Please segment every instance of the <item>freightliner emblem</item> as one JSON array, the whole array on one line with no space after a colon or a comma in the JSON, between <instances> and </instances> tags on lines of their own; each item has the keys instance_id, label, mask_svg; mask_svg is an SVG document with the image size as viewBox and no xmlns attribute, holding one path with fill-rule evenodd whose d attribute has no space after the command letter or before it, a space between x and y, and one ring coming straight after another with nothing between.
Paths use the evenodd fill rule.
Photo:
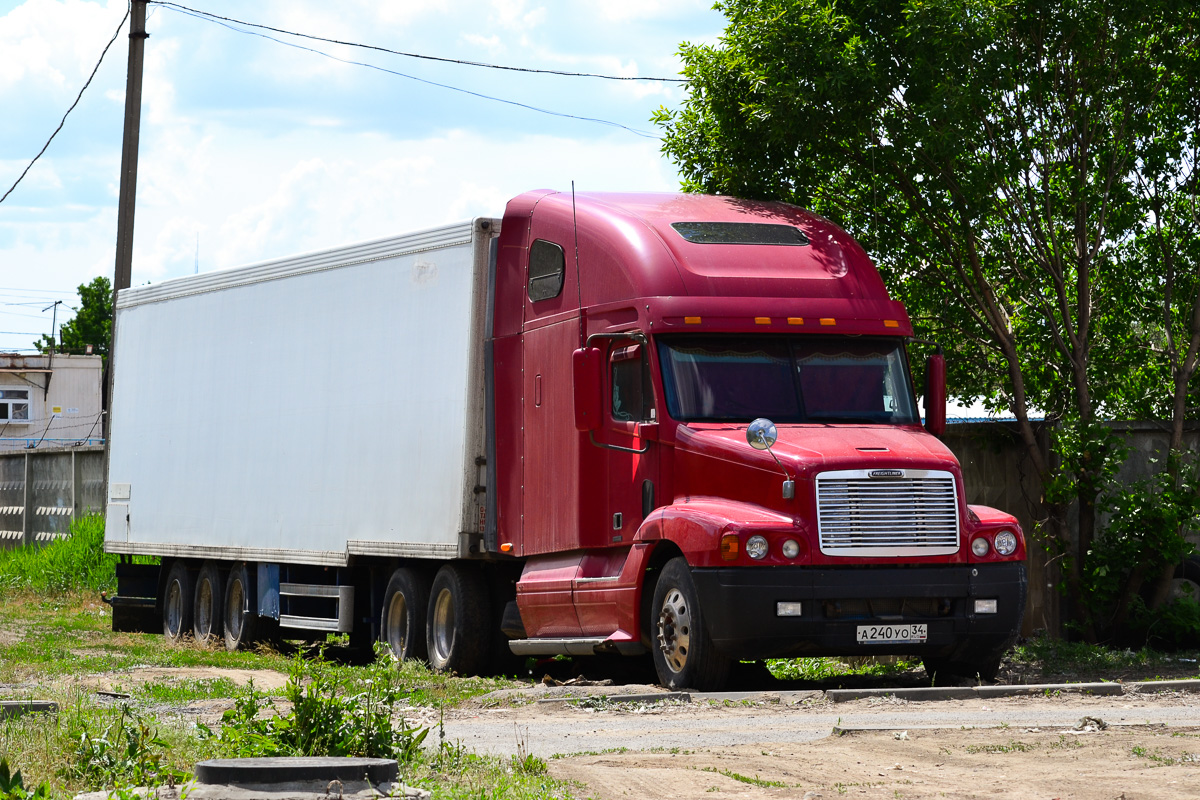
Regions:
<instances>
[{"instance_id":1,"label":"freightliner emblem","mask_svg":"<svg viewBox=\"0 0 1200 800\"><path fill-rule=\"evenodd\" d=\"M869 471L870 478L904 478L904 471L897 469L880 469Z\"/></svg>"}]
</instances>

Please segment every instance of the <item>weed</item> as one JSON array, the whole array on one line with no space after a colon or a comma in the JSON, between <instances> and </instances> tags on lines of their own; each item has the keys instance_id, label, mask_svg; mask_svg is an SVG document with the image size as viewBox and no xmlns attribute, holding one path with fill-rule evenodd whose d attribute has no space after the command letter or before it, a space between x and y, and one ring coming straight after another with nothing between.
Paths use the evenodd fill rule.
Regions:
<instances>
[{"instance_id":1,"label":"weed","mask_svg":"<svg viewBox=\"0 0 1200 800\"><path fill-rule=\"evenodd\" d=\"M785 787L788 785L783 782L766 780L755 777L746 776L730 770L725 770L712 767L704 767L701 771L720 774L731 779L747 784L766 788L769 787Z\"/></svg>"},{"instance_id":2,"label":"weed","mask_svg":"<svg viewBox=\"0 0 1200 800\"><path fill-rule=\"evenodd\" d=\"M141 716L122 703L117 718L103 730L94 731L83 717L74 717L69 725L69 737L75 741L74 764L66 770L68 777L80 779L92 787L110 787L126 783L133 785L153 786L190 779L189 773L167 769L162 762L168 743L158 735L153 719Z\"/></svg>"},{"instance_id":3,"label":"weed","mask_svg":"<svg viewBox=\"0 0 1200 800\"><path fill-rule=\"evenodd\" d=\"M966 746L966 752L974 754L983 753L988 754L1018 752L1027 752L1037 748L1037 744L1029 744L1013 740L1011 740L1006 744L970 745Z\"/></svg>"},{"instance_id":4,"label":"weed","mask_svg":"<svg viewBox=\"0 0 1200 800\"><path fill-rule=\"evenodd\" d=\"M37 545L0 551L0 586L9 590L24 589L42 594L59 595L72 591L85 590L101 591L115 585L115 566L118 556L104 553L103 546L105 521L103 516L97 514L79 518L72 522L68 536L45 545Z\"/></svg>"},{"instance_id":5,"label":"weed","mask_svg":"<svg viewBox=\"0 0 1200 800\"><path fill-rule=\"evenodd\" d=\"M381 658L366 669L366 673L349 692L336 679L334 671L322 661L308 662L297 655L292 661L285 693L292 706L288 715L260 716L267 695L252 688L223 715L220 732L215 734L205 726L200 726L202 735L216 739L228 755L238 757L269 756L350 756L395 758L402 762L410 762L418 753L429 730L392 725L397 704L405 693L395 685L395 674Z\"/></svg>"},{"instance_id":6,"label":"weed","mask_svg":"<svg viewBox=\"0 0 1200 800\"><path fill-rule=\"evenodd\" d=\"M37 788L33 790L26 789L20 769L11 773L6 759L0 757L0 800L43 800L49 796L50 790L48 785L44 783L39 784Z\"/></svg>"}]
</instances>

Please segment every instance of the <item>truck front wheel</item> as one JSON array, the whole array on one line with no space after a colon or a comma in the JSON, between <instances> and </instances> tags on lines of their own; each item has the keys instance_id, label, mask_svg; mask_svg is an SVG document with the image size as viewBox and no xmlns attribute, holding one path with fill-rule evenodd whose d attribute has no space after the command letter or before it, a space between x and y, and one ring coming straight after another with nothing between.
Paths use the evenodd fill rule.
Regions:
<instances>
[{"instance_id":1,"label":"truck front wheel","mask_svg":"<svg viewBox=\"0 0 1200 800\"><path fill-rule=\"evenodd\" d=\"M426 625L427 609L430 593L428 577L424 573L404 567L394 570L384 593L380 629L382 641L386 643L398 660L425 659L427 651L426 638Z\"/></svg>"},{"instance_id":2,"label":"truck front wheel","mask_svg":"<svg viewBox=\"0 0 1200 800\"><path fill-rule=\"evenodd\" d=\"M170 643L177 644L193 628L193 580L184 560L176 560L171 567L164 588L162 603L163 633Z\"/></svg>"},{"instance_id":3,"label":"truck front wheel","mask_svg":"<svg viewBox=\"0 0 1200 800\"><path fill-rule=\"evenodd\" d=\"M727 682L731 661L717 653L706 631L697 594L686 559L677 557L667 563L660 575L654 590L652 609L653 614L651 635L654 640L653 655L657 674L662 685L671 689L691 688L702 691L717 691Z\"/></svg>"},{"instance_id":4,"label":"truck front wheel","mask_svg":"<svg viewBox=\"0 0 1200 800\"><path fill-rule=\"evenodd\" d=\"M245 563L237 563L231 568L226 585L224 599L224 639L226 650L233 651L247 648L254 640L257 617L257 603L248 567Z\"/></svg>"},{"instance_id":5,"label":"truck front wheel","mask_svg":"<svg viewBox=\"0 0 1200 800\"><path fill-rule=\"evenodd\" d=\"M222 610L224 595L224 587L219 563L212 561L204 561L196 581L193 608L193 632L196 640L206 645L215 644L222 636L223 627Z\"/></svg>"},{"instance_id":6,"label":"truck front wheel","mask_svg":"<svg viewBox=\"0 0 1200 800\"><path fill-rule=\"evenodd\" d=\"M458 564L446 564L438 572L433 581L427 615L427 646L430 665L435 670L456 672L461 675L477 675L482 671L491 635L488 625L490 618L487 593L482 576L478 571Z\"/></svg>"}]
</instances>

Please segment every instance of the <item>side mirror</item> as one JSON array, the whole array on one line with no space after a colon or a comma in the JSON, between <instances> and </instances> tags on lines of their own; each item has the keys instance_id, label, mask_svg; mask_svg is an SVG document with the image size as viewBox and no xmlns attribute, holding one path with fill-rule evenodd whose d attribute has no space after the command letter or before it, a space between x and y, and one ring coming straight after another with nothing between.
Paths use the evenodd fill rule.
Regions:
<instances>
[{"instance_id":1,"label":"side mirror","mask_svg":"<svg viewBox=\"0 0 1200 800\"><path fill-rule=\"evenodd\" d=\"M581 348L573 352L572 359L573 389L575 424L577 431L594 431L600 429L602 420L603 352L597 348Z\"/></svg>"},{"instance_id":2,"label":"side mirror","mask_svg":"<svg viewBox=\"0 0 1200 800\"><path fill-rule=\"evenodd\" d=\"M946 399L947 393L945 356L939 351L929 356L927 364L926 377L926 386L924 402L925 408L925 427L928 432L937 437L941 437L945 431L946 421Z\"/></svg>"},{"instance_id":3,"label":"side mirror","mask_svg":"<svg viewBox=\"0 0 1200 800\"><path fill-rule=\"evenodd\" d=\"M758 418L749 424L746 434L747 440L751 447L760 450L768 450L777 442L777 427L767 418Z\"/></svg>"}]
</instances>

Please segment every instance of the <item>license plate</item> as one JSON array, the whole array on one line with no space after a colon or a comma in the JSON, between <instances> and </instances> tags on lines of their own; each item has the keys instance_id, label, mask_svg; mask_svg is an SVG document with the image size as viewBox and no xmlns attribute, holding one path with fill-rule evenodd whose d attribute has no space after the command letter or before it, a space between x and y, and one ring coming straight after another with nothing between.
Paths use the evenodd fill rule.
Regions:
<instances>
[{"instance_id":1,"label":"license plate","mask_svg":"<svg viewBox=\"0 0 1200 800\"><path fill-rule=\"evenodd\" d=\"M923 643L927 641L927 624L909 624L905 625L873 625L857 627L857 639L859 643L867 644L876 643Z\"/></svg>"}]
</instances>

